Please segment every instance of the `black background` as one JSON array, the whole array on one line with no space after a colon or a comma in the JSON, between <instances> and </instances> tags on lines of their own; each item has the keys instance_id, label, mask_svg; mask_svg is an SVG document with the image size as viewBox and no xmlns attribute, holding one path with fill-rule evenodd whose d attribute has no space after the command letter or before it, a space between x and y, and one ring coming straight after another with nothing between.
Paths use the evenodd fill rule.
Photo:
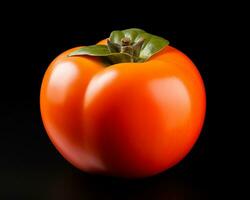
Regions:
<instances>
[{"instance_id":1,"label":"black background","mask_svg":"<svg viewBox=\"0 0 250 200\"><path fill-rule=\"evenodd\" d=\"M219 78L220 60L217 56L223 57L222 51L222 44L229 19L223 15L217 6L203 2L194 6L187 3L177 2L177 5L163 4L159 2L149 3L121 2L114 4L107 2L102 3L94 2L95 5L75 2L64 5L41 4L37 3L29 4L15 4L15 8L7 6L8 14L2 17L2 45L1 82L1 101L0 180L0 196L18 198L23 197L37 199L175 199L215 199L227 181L224 176L227 170L224 160L225 147L221 148L220 143L225 135L224 130L218 127L221 116L217 109L223 101L217 96L226 91L219 90L222 86L216 82ZM76 169L67 162L55 149L48 138L42 124L39 108L39 92L42 79L48 65L58 54L72 47L92 44L108 36L112 30L130 28L132 27L141 28L151 33L162 36L169 40L171 44L187 54L197 66L204 80L207 93L207 112L204 126L200 138L190 153L183 161L173 168L154 177L138 180L124 180L116 178L88 175Z\"/></svg>"}]
</instances>

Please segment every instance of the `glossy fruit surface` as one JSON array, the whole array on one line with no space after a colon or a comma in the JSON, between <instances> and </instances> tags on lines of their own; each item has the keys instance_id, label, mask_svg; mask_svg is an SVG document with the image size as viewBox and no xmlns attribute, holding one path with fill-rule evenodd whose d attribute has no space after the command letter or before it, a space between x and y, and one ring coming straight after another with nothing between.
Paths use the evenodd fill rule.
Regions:
<instances>
[{"instance_id":1,"label":"glossy fruit surface","mask_svg":"<svg viewBox=\"0 0 250 200\"><path fill-rule=\"evenodd\" d=\"M174 47L167 46L144 62L129 62L113 64L106 67L100 58L89 56L67 56L71 53L77 51L79 47L67 51L58 56L50 65L46 72L42 83L40 99L41 114L47 132L53 143L62 155L75 166L84 171L126 177L142 177L154 175L173 166L185 157L196 141L201 131L204 119L206 103L205 90L202 79L197 69L190 59ZM105 44L108 40L103 40L98 44Z\"/></svg>"}]
</instances>

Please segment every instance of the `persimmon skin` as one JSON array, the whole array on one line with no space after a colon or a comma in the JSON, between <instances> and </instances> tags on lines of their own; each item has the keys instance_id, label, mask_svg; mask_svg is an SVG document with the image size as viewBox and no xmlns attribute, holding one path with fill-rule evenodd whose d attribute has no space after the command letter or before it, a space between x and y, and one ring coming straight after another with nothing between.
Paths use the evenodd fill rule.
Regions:
<instances>
[{"instance_id":1,"label":"persimmon skin","mask_svg":"<svg viewBox=\"0 0 250 200\"><path fill-rule=\"evenodd\" d=\"M197 140L201 131L205 115L206 103L205 88L201 77L197 69L190 59L174 47L169 46L153 56L146 63L120 63L105 68L100 61L92 57L66 57L73 49L62 54L51 63L44 77L41 90L41 109L42 117L47 133L56 147L65 158L78 168L84 171L131 178L152 176L169 168L181 161L189 152ZM98 44L107 44L105 39Z\"/></svg>"},{"instance_id":2,"label":"persimmon skin","mask_svg":"<svg viewBox=\"0 0 250 200\"><path fill-rule=\"evenodd\" d=\"M101 70L104 67L95 59L91 58L91 59L83 57L68 57L68 54L81 47L77 47L64 52L60 55L51 63L46 72L43 79L40 94L40 109L44 125L49 137L55 146L62 155L75 166L81 169L89 171L97 171L101 170L101 166L97 162L94 157L87 152L84 145L84 135L82 130L84 125L82 122L82 105L84 98L84 94L88 83L94 74Z\"/></svg>"}]
</instances>

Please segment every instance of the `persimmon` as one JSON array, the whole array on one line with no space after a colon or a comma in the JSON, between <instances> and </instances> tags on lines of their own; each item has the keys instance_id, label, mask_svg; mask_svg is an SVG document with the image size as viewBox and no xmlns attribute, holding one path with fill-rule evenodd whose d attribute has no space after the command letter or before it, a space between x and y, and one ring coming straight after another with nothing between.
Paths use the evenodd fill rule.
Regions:
<instances>
[{"instance_id":1,"label":"persimmon","mask_svg":"<svg viewBox=\"0 0 250 200\"><path fill-rule=\"evenodd\" d=\"M43 123L50 139L61 154L76 167L86 172L97 173L130 178L151 176L161 172L175 165L185 157L198 139L204 120L206 105L206 95L203 81L199 72L191 60L180 51L169 45L168 41L160 37L152 35L140 29L128 29L121 31L113 31L108 39L104 39L96 45L73 48L59 55L49 66L44 76L41 88L40 105Z\"/></svg>"}]
</instances>

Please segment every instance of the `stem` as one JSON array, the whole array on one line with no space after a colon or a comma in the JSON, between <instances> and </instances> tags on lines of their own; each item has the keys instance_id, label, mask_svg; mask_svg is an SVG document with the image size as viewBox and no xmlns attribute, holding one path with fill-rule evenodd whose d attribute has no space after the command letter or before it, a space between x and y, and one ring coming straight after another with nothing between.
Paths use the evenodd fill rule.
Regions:
<instances>
[{"instance_id":1,"label":"stem","mask_svg":"<svg viewBox=\"0 0 250 200\"><path fill-rule=\"evenodd\" d=\"M128 46L132 43L131 42L130 38L126 37L125 37L121 39L122 46Z\"/></svg>"},{"instance_id":2,"label":"stem","mask_svg":"<svg viewBox=\"0 0 250 200\"><path fill-rule=\"evenodd\" d=\"M134 57L133 59L134 55L134 51L132 45L131 47L131 42L130 38L125 37L121 39L121 48L120 53L126 53L130 55L130 62L134 62Z\"/></svg>"},{"instance_id":3,"label":"stem","mask_svg":"<svg viewBox=\"0 0 250 200\"><path fill-rule=\"evenodd\" d=\"M108 47L111 53L125 53L129 55L130 55L130 60L127 62L135 62L137 61L140 54L140 52L143 42L144 44L144 40L143 38L138 41L134 43L131 43L131 39L127 37L123 37L118 45L118 43L115 43L111 42L108 38Z\"/></svg>"}]
</instances>

